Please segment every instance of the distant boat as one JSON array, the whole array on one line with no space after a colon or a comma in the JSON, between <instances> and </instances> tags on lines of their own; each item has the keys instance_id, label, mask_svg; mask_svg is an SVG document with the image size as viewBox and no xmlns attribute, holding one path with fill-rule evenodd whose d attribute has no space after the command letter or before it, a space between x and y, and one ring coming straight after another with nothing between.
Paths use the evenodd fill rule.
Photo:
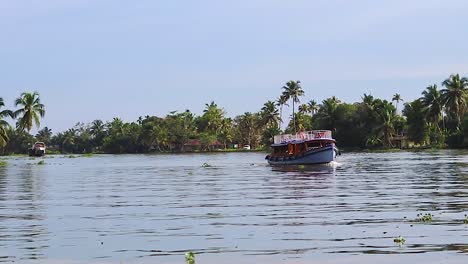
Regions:
<instances>
[{"instance_id":1,"label":"distant boat","mask_svg":"<svg viewBox=\"0 0 468 264\"><path fill-rule=\"evenodd\" d=\"M46 149L45 144L44 142L37 142L32 145L32 146L29 150L29 156L36 156L41 157L39 156L44 156L46 151L44 150Z\"/></svg>"},{"instance_id":2,"label":"distant boat","mask_svg":"<svg viewBox=\"0 0 468 264\"><path fill-rule=\"evenodd\" d=\"M340 153L336 146L336 142L332 137L331 131L327 130L312 130L314 131L300 132L295 135L287 134L274 136L274 142L271 146L273 150L271 154L266 156L265 158L270 165L298 165L319 164L328 163L334 160Z\"/></svg>"}]
</instances>

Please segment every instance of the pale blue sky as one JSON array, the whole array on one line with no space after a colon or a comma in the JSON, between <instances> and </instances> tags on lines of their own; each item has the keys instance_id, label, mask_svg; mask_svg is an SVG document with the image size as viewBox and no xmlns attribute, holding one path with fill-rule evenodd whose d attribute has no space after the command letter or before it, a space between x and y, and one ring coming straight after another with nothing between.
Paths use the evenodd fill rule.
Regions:
<instances>
[{"instance_id":1,"label":"pale blue sky","mask_svg":"<svg viewBox=\"0 0 468 264\"><path fill-rule=\"evenodd\" d=\"M97 119L109 120L116 116L130 122L146 114L164 116L170 111L189 109L198 114L202 112L205 104L213 100L225 109L229 116L258 111L266 100L275 100L281 92L281 86L290 79L301 80L306 93L303 102L313 99L320 101L333 95L347 102L359 101L364 92L386 99L399 92L406 101L417 98L427 85L440 82L452 73L468 74L467 1L396 0L382 1L243 0L229 1L210 0L184 1L163 1L33 0L29 1L0 1L0 95L12 109L14 99L23 91L39 91L47 110L42 125L50 127L56 132L72 127L77 121L88 122Z\"/></svg>"}]
</instances>

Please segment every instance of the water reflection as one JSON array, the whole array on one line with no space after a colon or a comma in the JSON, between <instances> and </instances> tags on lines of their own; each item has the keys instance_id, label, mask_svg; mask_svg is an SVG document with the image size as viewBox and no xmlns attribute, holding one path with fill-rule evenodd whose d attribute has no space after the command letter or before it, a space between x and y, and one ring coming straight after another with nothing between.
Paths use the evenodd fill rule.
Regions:
<instances>
[{"instance_id":1,"label":"water reflection","mask_svg":"<svg viewBox=\"0 0 468 264\"><path fill-rule=\"evenodd\" d=\"M309 175L331 174L335 173L336 169L339 165L340 164L336 162L332 162L332 163L325 164L305 165L292 165L274 166L270 166L271 170L277 172L296 172Z\"/></svg>"},{"instance_id":2,"label":"water reflection","mask_svg":"<svg viewBox=\"0 0 468 264\"><path fill-rule=\"evenodd\" d=\"M44 250L48 248L48 242L46 237L47 229L44 223L45 217L45 209L42 203L44 193L42 189L43 181L41 168L36 168L29 164L19 169L11 166L4 167L0 174L0 198L2 210L0 215L2 239L0 241L0 247L14 247L5 258L0 259L0 262L4 261L8 262L12 259L18 260L35 259L41 259L45 257Z\"/></svg>"}]
</instances>

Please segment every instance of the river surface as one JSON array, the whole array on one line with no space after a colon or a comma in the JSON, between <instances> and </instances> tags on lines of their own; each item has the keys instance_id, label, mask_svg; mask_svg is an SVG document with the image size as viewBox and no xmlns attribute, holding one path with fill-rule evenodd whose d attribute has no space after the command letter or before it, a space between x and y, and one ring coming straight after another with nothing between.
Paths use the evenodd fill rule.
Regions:
<instances>
[{"instance_id":1,"label":"river surface","mask_svg":"<svg viewBox=\"0 0 468 264\"><path fill-rule=\"evenodd\" d=\"M468 211L468 151L445 150L432 152L361 153L343 153L334 164L318 166L271 167L266 164L263 153L231 153L163 155L97 155L90 157L48 156L44 158L14 157L1 158L8 164L0 169L0 263L63 263L67 264L150 263L185 263L185 252L194 251L197 264L232 263L399 263L468 263L468 224L464 224L464 218ZM429 213L433 215L431 222L417 222L419 213ZM394 239L401 235L406 239L404 244L395 244ZM37 165L42 159L46 164ZM211 166L202 167L205 162Z\"/></svg>"}]
</instances>

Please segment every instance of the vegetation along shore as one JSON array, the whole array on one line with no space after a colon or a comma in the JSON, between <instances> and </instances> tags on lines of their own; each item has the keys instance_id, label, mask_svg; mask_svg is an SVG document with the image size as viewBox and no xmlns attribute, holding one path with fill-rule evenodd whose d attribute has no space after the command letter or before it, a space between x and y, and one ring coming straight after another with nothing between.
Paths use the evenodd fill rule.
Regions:
<instances>
[{"instance_id":1,"label":"vegetation along shore","mask_svg":"<svg viewBox=\"0 0 468 264\"><path fill-rule=\"evenodd\" d=\"M38 92L23 93L14 101L16 110L5 109L4 99L0 96L0 154L4 155L26 153L31 144L36 141L45 142L53 151L63 153L133 153L207 151L241 149L267 149L271 143L272 136L282 133L294 133L301 130L322 129L332 130L339 146L351 149L381 149L417 147L458 148L468 147L468 137L464 136L468 128L467 102L468 98L468 79L457 74L453 74L441 83L440 89L436 84L430 85L423 90L420 98L406 103L398 93L389 100L375 98L369 94L363 94L361 102L349 103L343 102L334 96L319 103L313 100L304 103L305 91L302 87L300 81L289 81L282 87L278 98L267 102L255 113L247 112L232 118L227 116L226 112L214 102L206 104L202 115L198 116L188 110L181 112L171 112L164 117L150 116L141 117L134 122L127 123L116 117L109 121L95 120L89 124L77 123L74 127L62 132L54 133L48 126L41 128L35 136L29 134L35 124L39 129L41 119L46 113ZM283 132L283 106L292 106L293 112L285 128ZM15 128L7 122L8 117L16 122Z\"/></svg>"}]
</instances>

